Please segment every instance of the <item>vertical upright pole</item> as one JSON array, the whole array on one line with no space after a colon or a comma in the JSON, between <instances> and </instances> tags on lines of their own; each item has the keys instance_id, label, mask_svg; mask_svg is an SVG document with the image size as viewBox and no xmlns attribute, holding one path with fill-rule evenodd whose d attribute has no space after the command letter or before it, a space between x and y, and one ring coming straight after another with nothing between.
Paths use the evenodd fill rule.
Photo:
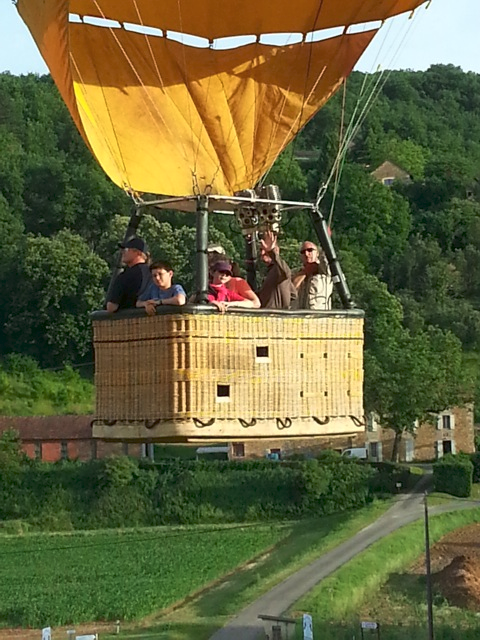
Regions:
<instances>
[{"instance_id":1,"label":"vertical upright pole","mask_svg":"<svg viewBox=\"0 0 480 640\"><path fill-rule=\"evenodd\" d=\"M245 241L246 263L246 269L247 281L250 286L255 292L257 288L256 269L257 251L257 246L255 232L244 236Z\"/></svg>"},{"instance_id":2,"label":"vertical upright pole","mask_svg":"<svg viewBox=\"0 0 480 640\"><path fill-rule=\"evenodd\" d=\"M134 205L131 214L127 228L124 235L123 242L124 243L136 236L142 215L142 210L140 205ZM114 283L116 278L122 270L122 256L121 251L117 251L117 258L113 268L112 268L110 280L105 300L106 301L110 300L110 297Z\"/></svg>"},{"instance_id":3,"label":"vertical upright pole","mask_svg":"<svg viewBox=\"0 0 480 640\"><path fill-rule=\"evenodd\" d=\"M205 304L209 301L207 300L208 290L208 257L207 253L208 243L208 198L205 196L199 196L197 201L196 220L196 272L195 276L196 294L195 301L200 304Z\"/></svg>"},{"instance_id":4,"label":"vertical upright pole","mask_svg":"<svg viewBox=\"0 0 480 640\"><path fill-rule=\"evenodd\" d=\"M427 606L427 614L428 634L427 636L428 640L434 640L433 619L433 598L432 591L431 566L429 532L428 504L427 497L427 492L425 492L424 497L425 536L425 552L426 574L426 584Z\"/></svg>"},{"instance_id":5,"label":"vertical upright pole","mask_svg":"<svg viewBox=\"0 0 480 640\"><path fill-rule=\"evenodd\" d=\"M321 213L318 209L310 209L310 216L317 236L320 244L324 252L330 268L332 279L343 305L346 309L355 307L345 277L329 234L327 224Z\"/></svg>"}]
</instances>

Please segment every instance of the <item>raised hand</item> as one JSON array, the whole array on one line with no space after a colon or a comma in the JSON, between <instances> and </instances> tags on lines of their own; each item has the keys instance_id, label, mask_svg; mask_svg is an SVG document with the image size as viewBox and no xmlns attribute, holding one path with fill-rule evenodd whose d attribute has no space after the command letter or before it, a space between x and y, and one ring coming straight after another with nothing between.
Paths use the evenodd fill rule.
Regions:
<instances>
[{"instance_id":1,"label":"raised hand","mask_svg":"<svg viewBox=\"0 0 480 640\"><path fill-rule=\"evenodd\" d=\"M266 231L263 235L262 239L260 241L261 246L264 251L268 253L275 250L277 246L277 239L275 233L271 231Z\"/></svg>"}]
</instances>

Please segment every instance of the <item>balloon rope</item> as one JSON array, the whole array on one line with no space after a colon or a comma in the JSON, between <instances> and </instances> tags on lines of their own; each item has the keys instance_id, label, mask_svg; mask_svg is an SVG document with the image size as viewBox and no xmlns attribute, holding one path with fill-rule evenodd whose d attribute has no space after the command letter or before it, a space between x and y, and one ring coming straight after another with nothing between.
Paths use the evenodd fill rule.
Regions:
<instances>
[{"instance_id":1,"label":"balloon rope","mask_svg":"<svg viewBox=\"0 0 480 640\"><path fill-rule=\"evenodd\" d=\"M317 194L316 205L318 207L323 199L330 183L337 170L338 165L343 165L350 144L357 134L364 121L390 76L394 68L390 68L386 73L383 69L374 83L373 80L374 74L365 74L364 82L358 98L356 106L345 136L343 144L339 149L330 173L326 181L320 186ZM400 41L391 58L389 65L393 66L396 59L405 41L410 34L412 30L414 23L409 19L406 30L401 37ZM363 90L366 85L366 78L372 76L373 87L367 94L367 98L361 110L357 120L355 119L363 93ZM385 35L376 59L380 57L380 50L384 48L386 37ZM335 198L339 190L337 186L334 194ZM333 211L331 210L330 218L333 216ZM417 17L416 11L413 19ZM388 28L391 29L391 21ZM393 44L389 48L393 48Z\"/></svg>"},{"instance_id":2,"label":"balloon rope","mask_svg":"<svg viewBox=\"0 0 480 640\"><path fill-rule=\"evenodd\" d=\"M347 87L347 78L345 78L343 85L342 107L341 112L341 119L339 133L339 150L343 145L344 126L345 118L346 99ZM342 165L338 164L337 165L334 184L334 191L328 220L327 225L331 228L333 216L335 202L338 189L339 181L341 173L341 168L343 168L343 162Z\"/></svg>"}]
</instances>

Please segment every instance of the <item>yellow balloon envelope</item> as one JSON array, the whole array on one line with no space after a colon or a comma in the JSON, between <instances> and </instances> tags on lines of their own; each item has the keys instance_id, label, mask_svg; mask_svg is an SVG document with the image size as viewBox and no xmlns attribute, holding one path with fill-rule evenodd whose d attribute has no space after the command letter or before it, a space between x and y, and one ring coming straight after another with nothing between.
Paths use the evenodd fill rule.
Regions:
<instances>
[{"instance_id":1,"label":"yellow balloon envelope","mask_svg":"<svg viewBox=\"0 0 480 640\"><path fill-rule=\"evenodd\" d=\"M417 8L424 0L215 0L18 0L17 9L26 23L77 126L100 165L116 184L127 190L177 196L205 193L230 195L239 190L253 187L288 143L337 90L386 18ZM367 23L366 30L349 33L349 26ZM336 28L339 34L324 38L322 31ZM281 44L275 44L275 34L288 34Z\"/></svg>"}]
</instances>

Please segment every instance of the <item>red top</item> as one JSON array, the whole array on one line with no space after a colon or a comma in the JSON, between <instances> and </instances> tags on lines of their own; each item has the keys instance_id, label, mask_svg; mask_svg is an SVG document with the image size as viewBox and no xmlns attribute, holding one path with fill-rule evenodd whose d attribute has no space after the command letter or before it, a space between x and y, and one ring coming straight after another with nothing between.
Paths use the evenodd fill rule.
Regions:
<instances>
[{"instance_id":1,"label":"red top","mask_svg":"<svg viewBox=\"0 0 480 640\"><path fill-rule=\"evenodd\" d=\"M246 294L253 291L247 282L247 281L242 278L238 277L232 277L226 284L226 286L229 290L234 292L239 295L244 299L246 299Z\"/></svg>"},{"instance_id":2,"label":"red top","mask_svg":"<svg viewBox=\"0 0 480 640\"><path fill-rule=\"evenodd\" d=\"M209 288L210 292L207 297L210 302L216 300L216 301L227 302L241 301L246 300L234 291L229 290L224 284L214 285L216 284L210 284ZM216 291L215 295L214 296L213 291Z\"/></svg>"}]
</instances>

